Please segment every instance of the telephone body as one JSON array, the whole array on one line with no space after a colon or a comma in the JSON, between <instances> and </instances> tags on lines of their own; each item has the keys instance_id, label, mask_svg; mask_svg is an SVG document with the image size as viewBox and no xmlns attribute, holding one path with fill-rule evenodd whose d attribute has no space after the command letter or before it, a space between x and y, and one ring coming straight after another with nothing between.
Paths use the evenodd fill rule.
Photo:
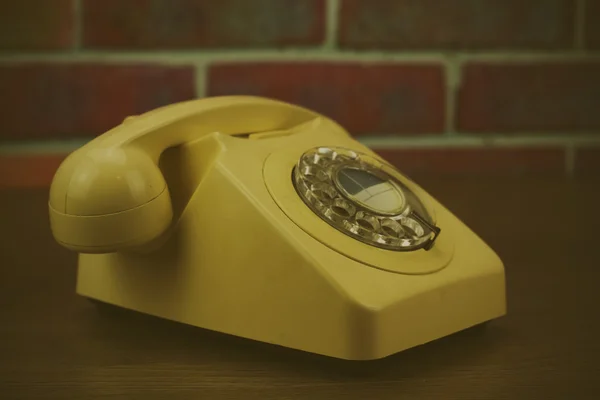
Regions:
<instances>
[{"instance_id":1,"label":"telephone body","mask_svg":"<svg viewBox=\"0 0 600 400\"><path fill-rule=\"evenodd\" d=\"M499 258L479 237L434 198L327 117L298 106L266 98L247 96L223 96L177 103L128 119L69 155L57 171L50 190L49 209L52 232L59 244L79 253L76 291L82 296L170 320L259 341L343 359L364 360L381 358L504 315L506 311L504 266Z\"/></svg>"}]
</instances>

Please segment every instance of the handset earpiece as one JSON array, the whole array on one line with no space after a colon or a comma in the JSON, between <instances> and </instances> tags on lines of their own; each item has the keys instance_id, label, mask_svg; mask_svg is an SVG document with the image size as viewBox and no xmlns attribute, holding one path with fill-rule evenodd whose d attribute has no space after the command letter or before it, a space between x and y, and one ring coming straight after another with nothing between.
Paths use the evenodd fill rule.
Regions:
<instances>
[{"instance_id":1,"label":"handset earpiece","mask_svg":"<svg viewBox=\"0 0 600 400\"><path fill-rule=\"evenodd\" d=\"M65 160L58 170L50 191L50 215L52 231L57 241L68 249L83 253L107 253L140 246L153 240L161 235L169 227L172 217L171 202L167 185L160 170L147 153L136 147L122 147L93 149L74 153ZM71 179L60 179L68 175Z\"/></svg>"},{"instance_id":2,"label":"handset earpiece","mask_svg":"<svg viewBox=\"0 0 600 400\"><path fill-rule=\"evenodd\" d=\"M139 247L152 242L164 233L170 226L173 216L169 190L158 164L160 156L164 150L211 133L235 134L285 129L322 116L309 110L283 102L264 98L248 96L223 96L179 103L151 111L129 120L93 140L67 157L56 172L50 191L49 208L51 228L55 239L66 248L82 253L107 253Z\"/></svg>"}]
</instances>

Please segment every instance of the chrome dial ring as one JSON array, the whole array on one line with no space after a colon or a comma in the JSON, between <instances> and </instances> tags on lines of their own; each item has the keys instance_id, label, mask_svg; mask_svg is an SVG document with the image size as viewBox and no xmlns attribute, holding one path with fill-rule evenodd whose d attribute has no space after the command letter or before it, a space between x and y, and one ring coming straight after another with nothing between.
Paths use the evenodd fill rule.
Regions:
<instances>
[{"instance_id":1,"label":"chrome dial ring","mask_svg":"<svg viewBox=\"0 0 600 400\"><path fill-rule=\"evenodd\" d=\"M360 241L388 250L405 251L430 248L440 232L431 214L420 200L402 181L402 177L394 168L370 155L338 147L318 147L305 152L300 158L293 170L293 183L302 200L322 219L338 230Z\"/></svg>"}]
</instances>

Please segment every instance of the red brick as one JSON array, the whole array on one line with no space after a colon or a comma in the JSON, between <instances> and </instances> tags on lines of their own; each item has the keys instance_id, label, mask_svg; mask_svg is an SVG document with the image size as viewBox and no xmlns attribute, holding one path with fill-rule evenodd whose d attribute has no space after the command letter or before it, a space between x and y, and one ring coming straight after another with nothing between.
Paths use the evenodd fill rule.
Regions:
<instances>
[{"instance_id":1,"label":"red brick","mask_svg":"<svg viewBox=\"0 0 600 400\"><path fill-rule=\"evenodd\" d=\"M35 155L31 154L15 155L4 155L0 154L0 188L20 188L43 187L49 187L56 171L66 156L62 154L41 154Z\"/></svg>"},{"instance_id":2,"label":"red brick","mask_svg":"<svg viewBox=\"0 0 600 400\"><path fill-rule=\"evenodd\" d=\"M194 98L194 72L192 68L151 65L64 64L16 64L0 65L0 108L4 114L0 120L0 140L13 139L25 139L81 137L95 135L102 133L120 123L125 116L137 114L171 103Z\"/></svg>"},{"instance_id":3,"label":"red brick","mask_svg":"<svg viewBox=\"0 0 600 400\"><path fill-rule=\"evenodd\" d=\"M592 49L600 50L600 1L596 0L588 0L584 3L586 4L584 30L586 47Z\"/></svg>"},{"instance_id":4,"label":"red brick","mask_svg":"<svg viewBox=\"0 0 600 400\"><path fill-rule=\"evenodd\" d=\"M14 51L41 50L52 50L69 48L73 43L73 0L56 0L50 1L26 0L10 1L0 1L0 49Z\"/></svg>"},{"instance_id":5,"label":"red brick","mask_svg":"<svg viewBox=\"0 0 600 400\"><path fill-rule=\"evenodd\" d=\"M515 148L509 147L487 148L477 148L418 148L396 149L374 149L377 153L404 173L408 175L481 175L491 176L498 175L561 175L565 173L565 151L561 148Z\"/></svg>"},{"instance_id":6,"label":"red brick","mask_svg":"<svg viewBox=\"0 0 600 400\"><path fill-rule=\"evenodd\" d=\"M340 42L343 47L362 49L510 49L550 49L571 47L573 42L574 0L497 0L475 1L453 0L381 0L375 1L353 0L343 0L340 17Z\"/></svg>"},{"instance_id":7,"label":"red brick","mask_svg":"<svg viewBox=\"0 0 600 400\"><path fill-rule=\"evenodd\" d=\"M464 68L462 86L458 94L457 115L458 130L469 132L579 132L600 130L600 62L591 62L578 63L572 62L545 64L495 64L475 63L469 64Z\"/></svg>"},{"instance_id":8,"label":"red brick","mask_svg":"<svg viewBox=\"0 0 600 400\"><path fill-rule=\"evenodd\" d=\"M320 43L324 37L324 0L229 0L209 1L187 0L84 0L84 28L83 45L89 48L109 48L154 49L236 47L269 47L315 45Z\"/></svg>"},{"instance_id":9,"label":"red brick","mask_svg":"<svg viewBox=\"0 0 600 400\"><path fill-rule=\"evenodd\" d=\"M360 135L370 133L386 134L399 133L441 133L444 128L444 80L442 67L434 64L422 65L399 65L391 64L381 65L334 63L260 63L248 64L215 65L210 69L208 91L210 95L247 94L274 98L308 107L337 121L354 134Z\"/></svg>"},{"instance_id":10,"label":"red brick","mask_svg":"<svg viewBox=\"0 0 600 400\"><path fill-rule=\"evenodd\" d=\"M582 148L576 149L575 156L574 169L575 175L579 176L592 175L600 176L600 147L592 147L588 148Z\"/></svg>"}]
</instances>

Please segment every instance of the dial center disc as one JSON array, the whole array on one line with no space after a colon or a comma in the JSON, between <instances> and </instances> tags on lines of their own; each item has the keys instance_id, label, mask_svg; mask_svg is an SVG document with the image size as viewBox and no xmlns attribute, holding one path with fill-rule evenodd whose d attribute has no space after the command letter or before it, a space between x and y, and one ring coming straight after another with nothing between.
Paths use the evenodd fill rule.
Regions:
<instances>
[{"instance_id":1,"label":"dial center disc","mask_svg":"<svg viewBox=\"0 0 600 400\"><path fill-rule=\"evenodd\" d=\"M405 198L400 188L391 180L387 177L384 177L382 173L374 173L364 169L360 169L353 167L342 167L337 169L334 180L337 187L352 201L378 214L400 214L405 207Z\"/></svg>"}]
</instances>

